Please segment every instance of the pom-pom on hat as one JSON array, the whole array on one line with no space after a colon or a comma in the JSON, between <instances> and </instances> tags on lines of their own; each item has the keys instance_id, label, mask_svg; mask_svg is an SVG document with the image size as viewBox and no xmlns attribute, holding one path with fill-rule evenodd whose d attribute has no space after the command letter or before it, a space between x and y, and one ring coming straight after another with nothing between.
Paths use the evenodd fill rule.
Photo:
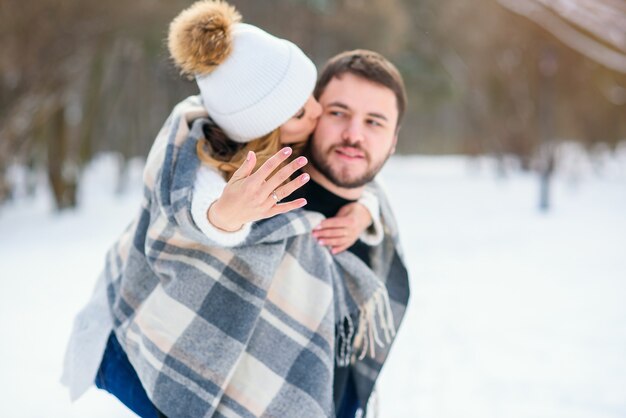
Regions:
<instances>
[{"instance_id":1,"label":"pom-pom on hat","mask_svg":"<svg viewBox=\"0 0 626 418\"><path fill-rule=\"evenodd\" d=\"M317 75L314 64L297 46L286 40L278 38L254 26L239 22L241 18L235 8L222 1L204 0L195 3L176 17L170 25L168 44L171 56L182 73L195 77L200 90L203 103L209 114L231 139L238 142L246 142L269 133L287 121L299 111L312 93Z\"/></svg>"}]
</instances>

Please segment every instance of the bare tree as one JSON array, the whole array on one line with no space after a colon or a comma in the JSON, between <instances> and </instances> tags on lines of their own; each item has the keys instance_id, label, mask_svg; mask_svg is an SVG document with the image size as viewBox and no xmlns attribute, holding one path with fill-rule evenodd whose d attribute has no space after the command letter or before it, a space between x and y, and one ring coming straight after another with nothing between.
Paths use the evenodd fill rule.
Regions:
<instances>
[{"instance_id":1,"label":"bare tree","mask_svg":"<svg viewBox=\"0 0 626 418\"><path fill-rule=\"evenodd\" d=\"M619 0L499 0L500 4L512 11L528 18L544 28L568 46L591 59L611 69L626 74L626 2Z\"/></svg>"},{"instance_id":2,"label":"bare tree","mask_svg":"<svg viewBox=\"0 0 626 418\"><path fill-rule=\"evenodd\" d=\"M344 49L367 48L381 52L399 66L409 91L409 105L398 147L399 152L491 154L501 159L515 154L525 169L544 154L545 144L558 138L571 138L589 145L603 140L612 146L626 136L626 74L622 71L625 53L625 0L441 0L232 0L247 21L295 42L319 64ZM137 2L82 0L3 0L0 7L0 202L10 193L4 172L14 160L46 169L59 208L73 204L82 166L97 152L116 151L124 162L132 156L145 154L173 104L197 90L195 84L180 78L170 63L164 43L168 22L191 1ZM554 74L547 78L541 65L546 47L554 50L557 64ZM125 181L122 168L120 186Z\"/></svg>"}]
</instances>

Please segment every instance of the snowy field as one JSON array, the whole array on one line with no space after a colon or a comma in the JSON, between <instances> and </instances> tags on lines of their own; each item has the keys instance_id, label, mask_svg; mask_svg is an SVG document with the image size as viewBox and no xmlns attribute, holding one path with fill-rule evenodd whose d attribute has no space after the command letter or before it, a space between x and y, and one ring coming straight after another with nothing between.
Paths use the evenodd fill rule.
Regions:
<instances>
[{"instance_id":1,"label":"snowy field","mask_svg":"<svg viewBox=\"0 0 626 418\"><path fill-rule=\"evenodd\" d=\"M390 359L381 375L378 404L379 416L386 418L418 417L423 418L626 418L626 155L622 152L620 158L606 159L600 168L579 156L565 164L553 184L553 208L547 215L536 211L538 190L536 177L511 170L506 177L497 177L492 160L473 161L455 157L394 157L382 175L399 220L411 278L413 298ZM105 251L138 209L140 165L131 170L127 189L117 195L115 158L101 157L88 170L80 191L80 208L60 214L52 213L49 196L43 191L0 208L0 393L0 417L118 418L134 416L106 393L93 389L73 405L59 382L61 363L73 316L87 299L103 262Z\"/></svg>"}]
</instances>

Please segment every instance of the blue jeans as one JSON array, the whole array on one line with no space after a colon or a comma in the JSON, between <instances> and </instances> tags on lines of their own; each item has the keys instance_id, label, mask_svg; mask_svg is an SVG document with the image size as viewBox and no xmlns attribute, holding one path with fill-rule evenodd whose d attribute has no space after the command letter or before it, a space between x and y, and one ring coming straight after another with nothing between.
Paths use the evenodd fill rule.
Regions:
<instances>
[{"instance_id":1,"label":"blue jeans","mask_svg":"<svg viewBox=\"0 0 626 418\"><path fill-rule=\"evenodd\" d=\"M95 383L98 388L105 390L115 396L126 406L142 418L156 418L163 416L152 403L148 397L141 383L135 370L130 363L126 354L120 345L113 332L111 333L96 377Z\"/></svg>"},{"instance_id":2,"label":"blue jeans","mask_svg":"<svg viewBox=\"0 0 626 418\"><path fill-rule=\"evenodd\" d=\"M359 408L359 401L354 380L351 373L348 376L348 380L346 384L344 392L339 405L336 411L336 418L354 418Z\"/></svg>"}]
</instances>

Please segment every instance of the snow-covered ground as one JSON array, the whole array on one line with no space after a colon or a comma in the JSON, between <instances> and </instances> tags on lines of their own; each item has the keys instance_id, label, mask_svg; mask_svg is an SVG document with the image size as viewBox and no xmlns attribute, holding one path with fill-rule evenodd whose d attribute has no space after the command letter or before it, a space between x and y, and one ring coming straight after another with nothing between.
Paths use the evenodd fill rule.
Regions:
<instances>
[{"instance_id":1,"label":"snow-covered ground","mask_svg":"<svg viewBox=\"0 0 626 418\"><path fill-rule=\"evenodd\" d=\"M626 158L619 159L606 160L602 168L583 163L584 156L566 166L553 183L553 208L547 215L537 212L537 183L534 176L513 171L505 178L496 178L493 160L470 161L457 157L394 157L382 175L399 221L412 283L412 297L406 319L380 381L379 408L380 417L461 418L512 418L517 417L626 418ZM43 191L34 198L22 198L0 209L0 417L129 417L134 416L106 393L93 389L73 405L59 382L63 352L74 314L88 298L106 250L138 209L140 166L131 171L127 191L116 195L115 159L106 155L90 166L80 191L81 208L56 215L50 209L50 197Z\"/></svg>"}]
</instances>

